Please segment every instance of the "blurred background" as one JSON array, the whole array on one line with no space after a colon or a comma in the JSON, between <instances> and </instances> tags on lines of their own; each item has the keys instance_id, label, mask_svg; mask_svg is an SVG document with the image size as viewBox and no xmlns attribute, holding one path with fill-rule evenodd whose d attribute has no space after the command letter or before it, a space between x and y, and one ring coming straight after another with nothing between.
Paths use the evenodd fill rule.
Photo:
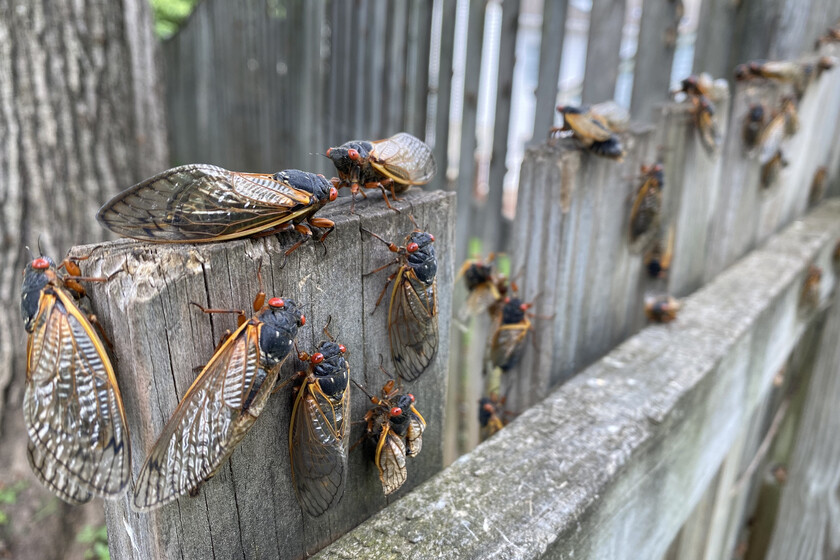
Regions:
<instances>
[{"instance_id":1,"label":"blurred background","mask_svg":"<svg viewBox=\"0 0 840 560\"><path fill-rule=\"evenodd\" d=\"M504 250L511 220L515 215L519 167L526 145L544 140L558 119L556 103L593 103L612 98L639 120L648 120L654 107L668 99L668 87L695 70L729 78L736 62L759 57L785 58L803 52L838 12L835 1L684 0L547 0L137 0L34 3L0 0L0 197L2 201L0 279L0 558L100 558L108 556L100 503L73 509L39 488L26 463L24 430L20 408L25 368L25 336L18 311L20 270L38 250L59 260L71 246L108 238L93 217L99 206L117 192L170 166L201 161L240 171L267 172L293 167L333 175L325 150L354 138L377 139L405 130L432 145L440 171L428 188L459 192L456 263L470 254ZM447 442L448 462L472 446L472 442ZM452 403L452 413L473 415L474 403Z\"/></svg>"}]
</instances>

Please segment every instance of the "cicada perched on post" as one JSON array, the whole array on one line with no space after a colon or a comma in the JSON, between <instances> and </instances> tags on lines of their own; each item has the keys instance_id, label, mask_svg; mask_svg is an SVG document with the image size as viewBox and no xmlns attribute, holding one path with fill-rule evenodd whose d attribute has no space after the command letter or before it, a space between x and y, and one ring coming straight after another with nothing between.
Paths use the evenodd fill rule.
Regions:
<instances>
[{"instance_id":1,"label":"cicada perched on post","mask_svg":"<svg viewBox=\"0 0 840 560\"><path fill-rule=\"evenodd\" d=\"M389 190L393 198L397 201L397 194L404 192L413 185L422 185L430 182L436 172L436 165L431 148L426 143L410 134L402 132L385 139L376 141L358 140L349 141L339 146L329 148L325 155L332 160L340 176L333 183L338 188L349 187L354 198L360 191L361 186L366 189L377 188L381 190L386 203L391 208L387 194Z\"/></svg>"},{"instance_id":2,"label":"cicada perched on post","mask_svg":"<svg viewBox=\"0 0 840 560\"><path fill-rule=\"evenodd\" d=\"M265 296L261 291L254 303L255 315L246 321L243 311L237 311L243 323L235 331L224 338L181 400L149 454L140 472L134 491L133 507L140 512L166 505L186 493L195 494L202 483L212 477L245 436L261 413L274 387L282 365L292 350L299 327L305 325L305 318L294 301L275 297L265 302ZM209 313L233 311L198 308Z\"/></svg>"},{"instance_id":3,"label":"cicada perched on post","mask_svg":"<svg viewBox=\"0 0 840 560\"><path fill-rule=\"evenodd\" d=\"M79 309L85 292L76 281L81 279L77 265L66 261L62 265L73 276L63 276L51 258L40 256L25 267L21 292L21 310L26 330L29 334L27 346L26 383L23 405L24 418L29 437L28 460L37 478L60 498L71 504L85 503L95 496L115 498L123 494L130 477L130 443L125 414L113 366L88 314Z\"/></svg>"},{"instance_id":4,"label":"cicada perched on post","mask_svg":"<svg viewBox=\"0 0 840 560\"><path fill-rule=\"evenodd\" d=\"M742 131L742 138L745 146L749 151L756 146L758 142L765 125L766 111L763 104L758 103L750 106L749 110L744 120Z\"/></svg>"},{"instance_id":5,"label":"cicada perched on post","mask_svg":"<svg viewBox=\"0 0 840 560\"><path fill-rule=\"evenodd\" d=\"M661 279L666 278L669 270L673 254L675 231L673 226L669 229L666 242L663 244L661 239L658 239L645 255L643 260L648 276L654 279Z\"/></svg>"},{"instance_id":6,"label":"cicada perched on post","mask_svg":"<svg viewBox=\"0 0 840 560\"><path fill-rule=\"evenodd\" d=\"M464 262L457 276L459 278L463 277L468 292L464 315L469 316L476 316L486 311L494 315L494 308L500 304L508 289L508 282L504 275L496 274L493 269L493 262L496 254L490 254L485 262L480 259L470 259Z\"/></svg>"},{"instance_id":7,"label":"cicada perched on post","mask_svg":"<svg viewBox=\"0 0 840 560\"><path fill-rule=\"evenodd\" d=\"M437 262L433 245L435 239L432 234L417 229L405 237L405 246L400 247L369 231L370 235L388 245L389 250L400 255L397 259L369 273L374 273L396 263L399 268L389 277L376 302L378 307L390 282L394 281L388 313L388 326L391 354L395 370L399 377L407 381L414 381L427 369L436 353L438 345L437 286L436 282Z\"/></svg>"},{"instance_id":8,"label":"cicada perched on post","mask_svg":"<svg viewBox=\"0 0 840 560\"><path fill-rule=\"evenodd\" d=\"M382 388L381 397L371 396L371 400L376 406L368 411L365 416L367 426L366 435L376 443L374 459L378 471L384 494L389 495L399 489L407 479L406 458L416 456L422 450L422 437L427 423L414 406L415 398L411 393L400 393L393 380L389 380Z\"/></svg>"},{"instance_id":9,"label":"cicada perched on post","mask_svg":"<svg viewBox=\"0 0 840 560\"><path fill-rule=\"evenodd\" d=\"M600 156L622 161L625 153L619 138L610 127L606 119L597 113L590 110L586 111L578 107L560 105L556 107L557 111L563 114L564 122L563 127L553 127L550 132L551 136L558 132L571 131L582 147Z\"/></svg>"},{"instance_id":10,"label":"cicada perched on post","mask_svg":"<svg viewBox=\"0 0 840 560\"><path fill-rule=\"evenodd\" d=\"M322 243L335 226L331 220L314 217L315 213L328 202L335 200L338 192L324 176L292 169L270 174L241 173L206 164L192 164L169 169L118 194L104 205L97 214L97 219L103 226L120 235L149 242L179 242L196 243L220 241L256 235L265 235L293 229L306 237L286 251L287 256L314 234L309 226L326 230L319 239Z\"/></svg>"},{"instance_id":11,"label":"cicada perched on post","mask_svg":"<svg viewBox=\"0 0 840 560\"><path fill-rule=\"evenodd\" d=\"M346 349L343 345L330 340L321 342L314 354L299 353L298 358L308 364L308 372L300 372L305 379L297 391L291 416L289 431L289 447L293 479L297 498L303 510L313 517L319 516L332 506L340 501L344 493L346 479L350 416L349 366L344 356Z\"/></svg>"},{"instance_id":12,"label":"cicada perched on post","mask_svg":"<svg viewBox=\"0 0 840 560\"><path fill-rule=\"evenodd\" d=\"M479 422L479 437L482 442L494 435L504 427L507 423L505 416L510 414L503 410L505 398L500 398L494 393L489 397L481 397L479 400L478 418Z\"/></svg>"},{"instance_id":13,"label":"cicada perched on post","mask_svg":"<svg viewBox=\"0 0 840 560\"><path fill-rule=\"evenodd\" d=\"M663 165L658 163L650 166L643 165L641 169L642 183L636 193L630 215L629 233L631 245L641 248L645 248L657 233L659 228L662 200L662 189L664 185Z\"/></svg>"},{"instance_id":14,"label":"cicada perched on post","mask_svg":"<svg viewBox=\"0 0 840 560\"><path fill-rule=\"evenodd\" d=\"M671 296L652 296L645 299L645 314L650 322L667 323L675 320L681 307L680 302Z\"/></svg>"},{"instance_id":15,"label":"cicada perched on post","mask_svg":"<svg viewBox=\"0 0 840 560\"><path fill-rule=\"evenodd\" d=\"M504 373L514 368L520 361L525 345L527 335L533 328L527 312L533 304L524 302L520 299L515 297L506 297L500 311L496 317L492 335L489 342L489 358L493 368L498 368Z\"/></svg>"}]
</instances>

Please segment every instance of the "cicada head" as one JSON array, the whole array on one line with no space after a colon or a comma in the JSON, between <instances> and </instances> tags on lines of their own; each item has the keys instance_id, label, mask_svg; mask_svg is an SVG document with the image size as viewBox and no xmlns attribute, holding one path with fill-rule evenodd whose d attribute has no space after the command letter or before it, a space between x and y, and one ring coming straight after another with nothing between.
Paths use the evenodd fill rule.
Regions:
<instances>
[{"instance_id":1,"label":"cicada head","mask_svg":"<svg viewBox=\"0 0 840 560\"><path fill-rule=\"evenodd\" d=\"M477 261L475 261L467 265L464 270L464 279L466 286L469 291L472 291L481 285L491 281L492 279L492 266L488 264Z\"/></svg>"},{"instance_id":2,"label":"cicada head","mask_svg":"<svg viewBox=\"0 0 840 560\"><path fill-rule=\"evenodd\" d=\"M373 149L373 144L368 141L354 140L345 143L337 147L332 147L327 150L326 156L331 159L342 178L353 174L354 169L358 169L369 160L371 150Z\"/></svg>"},{"instance_id":3,"label":"cicada head","mask_svg":"<svg viewBox=\"0 0 840 560\"><path fill-rule=\"evenodd\" d=\"M311 173L294 169L288 169L275 173L274 179L281 182L285 182L295 188L312 194L313 199L321 206L336 199L338 195L337 189L323 175Z\"/></svg>"},{"instance_id":4,"label":"cicada head","mask_svg":"<svg viewBox=\"0 0 840 560\"><path fill-rule=\"evenodd\" d=\"M437 269L437 263L433 244L436 238L431 234L421 231L415 231L406 236L406 248L408 265L413 269L418 278L424 283L429 284L434 280Z\"/></svg>"},{"instance_id":5,"label":"cicada head","mask_svg":"<svg viewBox=\"0 0 840 560\"><path fill-rule=\"evenodd\" d=\"M283 360L291 351L299 328L305 324L306 320L294 301L281 298L271 298L265 308L258 314L258 319L263 323L260 336L260 348L265 356L266 365L269 367Z\"/></svg>"},{"instance_id":6,"label":"cicada head","mask_svg":"<svg viewBox=\"0 0 840 560\"><path fill-rule=\"evenodd\" d=\"M346 349L344 345L329 341L320 342L317 352L310 357L312 372L324 394L333 397L339 397L346 389L349 383L347 363L345 357Z\"/></svg>"},{"instance_id":7,"label":"cicada head","mask_svg":"<svg viewBox=\"0 0 840 560\"><path fill-rule=\"evenodd\" d=\"M526 313L530 305L515 297L507 297L502 310L502 324L515 324L520 323L525 319Z\"/></svg>"},{"instance_id":8,"label":"cicada head","mask_svg":"<svg viewBox=\"0 0 840 560\"><path fill-rule=\"evenodd\" d=\"M41 293L54 276L56 268L55 262L50 258L45 256L41 256L33 260L27 264L23 274L23 281L21 287L21 311L26 331L31 333L34 326L34 322L39 310L39 303ZM47 273L52 270L52 274Z\"/></svg>"}]
</instances>

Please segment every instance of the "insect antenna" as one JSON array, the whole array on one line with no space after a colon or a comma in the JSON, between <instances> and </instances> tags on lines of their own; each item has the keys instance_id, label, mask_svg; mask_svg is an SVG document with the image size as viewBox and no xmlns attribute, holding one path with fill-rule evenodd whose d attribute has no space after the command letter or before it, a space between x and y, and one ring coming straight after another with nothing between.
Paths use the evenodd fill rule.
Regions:
<instances>
[{"instance_id":1,"label":"insect antenna","mask_svg":"<svg viewBox=\"0 0 840 560\"><path fill-rule=\"evenodd\" d=\"M360 384L354 379L351 378L351 381L365 394L372 400L377 399L377 397L376 397L367 391L365 387Z\"/></svg>"}]
</instances>

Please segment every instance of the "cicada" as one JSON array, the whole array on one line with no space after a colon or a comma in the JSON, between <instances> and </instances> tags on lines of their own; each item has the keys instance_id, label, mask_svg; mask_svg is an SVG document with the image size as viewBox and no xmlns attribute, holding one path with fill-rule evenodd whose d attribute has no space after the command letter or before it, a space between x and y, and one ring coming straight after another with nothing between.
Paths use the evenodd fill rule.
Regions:
<instances>
[{"instance_id":1,"label":"cicada","mask_svg":"<svg viewBox=\"0 0 840 560\"><path fill-rule=\"evenodd\" d=\"M29 463L38 479L62 500L72 504L85 503L93 497L116 498L123 494L130 477L130 442L126 418L114 370L107 352L88 315L80 309L84 292L76 281L80 279L77 265L67 262L61 265L74 276L63 276L52 259L41 255L25 267L21 292L21 311L28 337L27 347L26 384L23 405L24 419L29 437L28 452Z\"/></svg>"},{"instance_id":2,"label":"cicada","mask_svg":"<svg viewBox=\"0 0 840 560\"><path fill-rule=\"evenodd\" d=\"M339 174L338 179L333 182L338 188L349 187L354 197L360 192L360 186L367 189L376 188L381 190L386 203L390 209L387 193L390 189L392 197L397 201L397 194L404 192L413 185L422 185L430 182L436 172L436 165L431 148L424 142L410 134L402 132L385 139L376 141L358 140L349 141L337 147L331 147L326 152L326 156L332 160Z\"/></svg>"},{"instance_id":3,"label":"cicada","mask_svg":"<svg viewBox=\"0 0 840 560\"><path fill-rule=\"evenodd\" d=\"M755 147L759 140L761 133L764 128L766 111L763 105L759 103L751 105L743 123L742 132L742 137L744 144L747 149L751 149Z\"/></svg>"},{"instance_id":4,"label":"cicada","mask_svg":"<svg viewBox=\"0 0 840 560\"><path fill-rule=\"evenodd\" d=\"M371 272L376 272L397 263L399 268L388 279L376 303L379 305L390 282L394 283L391 295L388 316L388 326L391 354L395 370L399 377L407 381L414 381L425 371L436 354L438 343L437 295L436 279L437 262L433 245L434 235L417 229L405 237L405 246L400 247L371 232L372 236L388 245L389 250L399 255L398 260Z\"/></svg>"},{"instance_id":5,"label":"cicada","mask_svg":"<svg viewBox=\"0 0 840 560\"><path fill-rule=\"evenodd\" d=\"M504 404L504 399L500 399L494 394L489 397L484 397L480 398L479 403L478 417L480 430L480 441L484 441L502 429L507 423L504 418L504 412L502 408Z\"/></svg>"},{"instance_id":6,"label":"cicada","mask_svg":"<svg viewBox=\"0 0 840 560\"><path fill-rule=\"evenodd\" d=\"M662 202L662 190L664 183L663 166L658 163L650 166L642 166L641 170L642 176L642 182L636 194L631 211L629 233L631 243L642 247L648 245L648 241L658 232Z\"/></svg>"},{"instance_id":7,"label":"cicada","mask_svg":"<svg viewBox=\"0 0 840 560\"><path fill-rule=\"evenodd\" d=\"M713 79L711 77L708 73L702 73L699 75L691 75L681 81L681 87L676 92L682 92L690 96L698 96L702 95L708 97L713 95L714 85Z\"/></svg>"},{"instance_id":8,"label":"cicada","mask_svg":"<svg viewBox=\"0 0 840 560\"><path fill-rule=\"evenodd\" d=\"M657 240L653 246L645 255L644 262L648 275L652 278L665 278L670 268L673 252L675 232L673 226L669 230L667 240L664 247L661 240Z\"/></svg>"},{"instance_id":9,"label":"cicada","mask_svg":"<svg viewBox=\"0 0 840 560\"><path fill-rule=\"evenodd\" d=\"M98 211L97 219L103 226L120 235L151 242L182 242L195 243L220 241L256 235L266 235L293 229L306 236L285 253L290 253L313 235L310 226L326 230L320 238L321 243L334 228L332 220L313 216L320 208L337 197L337 190L324 176L292 169L270 174L241 173L206 164L193 164L173 168L147 179L115 196Z\"/></svg>"},{"instance_id":10,"label":"cicada","mask_svg":"<svg viewBox=\"0 0 840 560\"><path fill-rule=\"evenodd\" d=\"M260 415L273 389L282 365L292 350L299 327L305 325L305 317L291 299L272 298L264 305L265 296L261 293L254 302L255 315L241 324L233 333L226 336L185 394L154 445L141 470L134 490L133 507L139 511L150 510L167 504L188 493L195 495L201 484L212 477L229 457ZM207 313L224 311L200 308Z\"/></svg>"},{"instance_id":11,"label":"cicada","mask_svg":"<svg viewBox=\"0 0 840 560\"><path fill-rule=\"evenodd\" d=\"M811 265L808 270L806 277L803 283L800 298L800 307L807 309L813 309L818 306L820 299L820 288L822 276L822 269L816 266Z\"/></svg>"},{"instance_id":12,"label":"cicada","mask_svg":"<svg viewBox=\"0 0 840 560\"><path fill-rule=\"evenodd\" d=\"M366 413L367 434L376 444L374 460L378 471L384 494L389 495L398 490L407 479L406 458L416 456L422 450L422 436L426 426L426 421L414 406L415 398L411 393L401 393L395 387L394 380L389 380L382 388L381 397L370 397L375 406Z\"/></svg>"},{"instance_id":13,"label":"cicada","mask_svg":"<svg viewBox=\"0 0 840 560\"><path fill-rule=\"evenodd\" d=\"M767 161L762 164L761 173L761 182L763 187L768 188L775 183L782 168L788 166L788 161L785 159L781 150L777 150Z\"/></svg>"},{"instance_id":14,"label":"cicada","mask_svg":"<svg viewBox=\"0 0 840 560\"><path fill-rule=\"evenodd\" d=\"M781 112L784 116L785 132L786 136L792 136L798 132L800 125L799 117L795 99L791 96L786 96L782 98L781 105Z\"/></svg>"},{"instance_id":15,"label":"cicada","mask_svg":"<svg viewBox=\"0 0 840 560\"><path fill-rule=\"evenodd\" d=\"M571 130L574 136L583 147L596 154L605 157L622 161L625 153L619 139L608 125L605 118L591 111L584 112L580 107L562 106L557 106L557 111L563 114L564 120L564 126L551 128L551 134Z\"/></svg>"},{"instance_id":16,"label":"cicada","mask_svg":"<svg viewBox=\"0 0 840 560\"><path fill-rule=\"evenodd\" d=\"M817 64L809 62L789 61L776 61L757 60L736 66L735 77L740 81L756 78L762 78L782 83L792 84L797 96L801 97L817 69Z\"/></svg>"},{"instance_id":17,"label":"cicada","mask_svg":"<svg viewBox=\"0 0 840 560\"><path fill-rule=\"evenodd\" d=\"M506 297L500 312L497 314L494 324L493 333L490 338L489 357L492 366L506 372L512 369L518 364L523 352L528 332L533 329L527 312L533 304L527 303L515 297Z\"/></svg>"},{"instance_id":18,"label":"cicada","mask_svg":"<svg viewBox=\"0 0 840 560\"><path fill-rule=\"evenodd\" d=\"M344 493L346 479L350 416L349 366L344 356L346 349L344 345L331 341L322 341L314 354L299 353L299 359L308 363L308 372L301 372L305 379L298 389L291 416L289 431L289 447L293 479L297 498L303 510L313 517L319 516L332 506L340 501Z\"/></svg>"},{"instance_id":19,"label":"cicada","mask_svg":"<svg viewBox=\"0 0 840 560\"><path fill-rule=\"evenodd\" d=\"M693 106L692 111L697 129L703 146L709 154L714 154L721 142L721 136L715 120L715 109L713 103L704 94L690 97Z\"/></svg>"},{"instance_id":20,"label":"cicada","mask_svg":"<svg viewBox=\"0 0 840 560\"><path fill-rule=\"evenodd\" d=\"M678 300L670 296L646 297L645 306L645 313L648 319L653 322L663 323L667 323L675 320L681 305Z\"/></svg>"},{"instance_id":21,"label":"cicada","mask_svg":"<svg viewBox=\"0 0 840 560\"><path fill-rule=\"evenodd\" d=\"M507 290L507 282L504 276L496 274L493 269L493 261L496 254L491 254L485 262L479 259L470 259L464 262L458 274L458 278L463 277L468 292L468 296L465 305L466 315L475 316L487 311L493 314L493 308L499 304Z\"/></svg>"}]
</instances>

